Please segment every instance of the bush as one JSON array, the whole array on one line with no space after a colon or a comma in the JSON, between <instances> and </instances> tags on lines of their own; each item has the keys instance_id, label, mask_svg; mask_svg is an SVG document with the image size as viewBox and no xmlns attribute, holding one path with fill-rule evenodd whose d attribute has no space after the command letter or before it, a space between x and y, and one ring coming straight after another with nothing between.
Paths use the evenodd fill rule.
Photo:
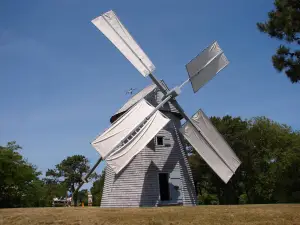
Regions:
<instances>
[{"instance_id":1,"label":"bush","mask_svg":"<svg viewBox=\"0 0 300 225\"><path fill-rule=\"evenodd\" d=\"M244 193L240 195L239 198L239 204L247 204L248 202L248 198L246 194Z\"/></svg>"},{"instance_id":2,"label":"bush","mask_svg":"<svg viewBox=\"0 0 300 225\"><path fill-rule=\"evenodd\" d=\"M217 195L213 194L203 193L202 195L198 195L198 204L201 205L218 205L219 203L219 201Z\"/></svg>"}]
</instances>

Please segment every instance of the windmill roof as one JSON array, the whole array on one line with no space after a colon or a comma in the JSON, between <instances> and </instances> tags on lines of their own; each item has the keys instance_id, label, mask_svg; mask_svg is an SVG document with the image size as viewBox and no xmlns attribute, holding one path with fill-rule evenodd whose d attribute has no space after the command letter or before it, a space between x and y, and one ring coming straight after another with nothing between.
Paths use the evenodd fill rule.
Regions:
<instances>
[{"instance_id":1,"label":"windmill roof","mask_svg":"<svg viewBox=\"0 0 300 225\"><path fill-rule=\"evenodd\" d=\"M111 118L110 120L111 122L119 115L124 113L125 112L140 100L143 98L144 98L156 88L156 86L155 84L151 84L149 85L134 95L115 113Z\"/></svg>"},{"instance_id":2,"label":"windmill roof","mask_svg":"<svg viewBox=\"0 0 300 225\"><path fill-rule=\"evenodd\" d=\"M153 91L156 87L156 85L154 84L150 84L152 85L149 85L134 95L114 114L118 114L127 110L136 103L143 98Z\"/></svg>"},{"instance_id":3,"label":"windmill roof","mask_svg":"<svg viewBox=\"0 0 300 225\"><path fill-rule=\"evenodd\" d=\"M131 97L115 114L110 118L110 122L113 123L117 118L123 114L134 105L139 101L144 98L147 98L157 87L156 85L152 83ZM179 114L178 110L169 102L167 104L160 109L162 110L171 111L174 113L178 114L179 117L182 118ZM161 97L163 96L156 96L155 102L149 102L154 105L152 106L157 106L157 104L161 101ZM163 80L161 80L161 84L168 90L169 90Z\"/></svg>"}]
</instances>

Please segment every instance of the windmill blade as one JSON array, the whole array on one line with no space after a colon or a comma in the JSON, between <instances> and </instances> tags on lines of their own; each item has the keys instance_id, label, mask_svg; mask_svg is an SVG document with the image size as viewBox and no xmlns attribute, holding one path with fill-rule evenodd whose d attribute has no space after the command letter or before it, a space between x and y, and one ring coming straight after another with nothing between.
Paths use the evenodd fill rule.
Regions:
<instances>
[{"instance_id":1,"label":"windmill blade","mask_svg":"<svg viewBox=\"0 0 300 225\"><path fill-rule=\"evenodd\" d=\"M214 42L186 65L186 67L192 86L194 93L195 93L210 80L219 72L229 64L229 62L224 54L222 49L219 46L217 42Z\"/></svg>"},{"instance_id":2,"label":"windmill blade","mask_svg":"<svg viewBox=\"0 0 300 225\"><path fill-rule=\"evenodd\" d=\"M154 136L171 120L159 111L156 111L141 129L138 134L133 137L128 143L109 156L106 160L108 164L115 172L117 174L139 153L154 137Z\"/></svg>"},{"instance_id":3,"label":"windmill blade","mask_svg":"<svg viewBox=\"0 0 300 225\"><path fill-rule=\"evenodd\" d=\"M155 70L155 66L129 33L112 10L111 10L92 20L92 23L112 42L121 52L132 64L145 78L147 76Z\"/></svg>"},{"instance_id":4,"label":"windmill blade","mask_svg":"<svg viewBox=\"0 0 300 225\"><path fill-rule=\"evenodd\" d=\"M163 115L160 111L156 111L142 126L139 126L144 119L152 113L155 108L150 104L146 100L142 99L134 106L123 116L119 119L107 130L103 134L99 136L92 142L92 146L96 149L116 173L117 173L129 163L134 156L140 152L159 131L161 129L168 123L170 119ZM134 136L124 145L120 148L117 148L124 139L125 138L134 131L138 127L140 127Z\"/></svg>"},{"instance_id":5,"label":"windmill blade","mask_svg":"<svg viewBox=\"0 0 300 225\"><path fill-rule=\"evenodd\" d=\"M197 129L189 122L186 122L179 130L201 156L221 179L226 183L227 183L241 163L236 155L227 143L222 136L213 125L209 119L201 109L191 118Z\"/></svg>"},{"instance_id":6,"label":"windmill blade","mask_svg":"<svg viewBox=\"0 0 300 225\"><path fill-rule=\"evenodd\" d=\"M91 143L94 148L98 151L101 156L105 159L116 146L119 145L122 140L138 125L149 115L154 107L147 102L143 99L142 99L126 113L116 121L104 133L100 135Z\"/></svg>"}]
</instances>

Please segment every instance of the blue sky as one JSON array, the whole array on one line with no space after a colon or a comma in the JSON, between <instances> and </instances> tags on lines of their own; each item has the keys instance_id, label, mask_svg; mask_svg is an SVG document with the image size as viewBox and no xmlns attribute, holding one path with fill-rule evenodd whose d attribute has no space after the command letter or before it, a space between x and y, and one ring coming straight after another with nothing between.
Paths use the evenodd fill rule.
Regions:
<instances>
[{"instance_id":1,"label":"blue sky","mask_svg":"<svg viewBox=\"0 0 300 225\"><path fill-rule=\"evenodd\" d=\"M22 152L27 159L43 171L53 167L66 157L75 154L82 154L88 157L93 165L99 156L89 143L109 125L109 118L130 98L124 92L132 87L139 90L150 83L149 79L143 78L135 69L90 21L104 12L113 9L156 66L156 76L165 80L170 88L179 84L187 78L185 64L216 39L232 63L197 93L193 94L190 84L185 86L178 100L190 116L201 107L208 116L223 116L227 114L247 118L263 115L282 123L286 123L296 129L300 129L300 107L296 100L300 93L300 84L291 84L284 74L277 73L272 66L271 57L279 43L258 32L256 22L265 20L268 12L272 7L272 0L264 0L242 1L238 0L182 1L131 1L35 0L22 1L1 0L0 8L0 145L5 145L8 141L15 140L23 147ZM98 172L104 167L101 163Z\"/></svg>"}]
</instances>

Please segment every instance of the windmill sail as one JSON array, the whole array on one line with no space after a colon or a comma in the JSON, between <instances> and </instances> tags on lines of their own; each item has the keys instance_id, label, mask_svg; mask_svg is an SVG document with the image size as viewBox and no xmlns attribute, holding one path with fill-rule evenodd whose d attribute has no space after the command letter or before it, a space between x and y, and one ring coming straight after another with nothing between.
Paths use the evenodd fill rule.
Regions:
<instances>
[{"instance_id":1,"label":"windmill sail","mask_svg":"<svg viewBox=\"0 0 300 225\"><path fill-rule=\"evenodd\" d=\"M96 138L92 143L92 145L106 161L115 172L116 174L129 163L135 155L139 153L162 128L168 123L170 119L163 115L160 111L156 111L146 122L132 138L125 145L118 149L116 148L121 142L125 138L135 130L136 128L155 108L146 101L142 99L134 106L123 116L118 120L107 130L101 135Z\"/></svg>"},{"instance_id":2,"label":"windmill sail","mask_svg":"<svg viewBox=\"0 0 300 225\"><path fill-rule=\"evenodd\" d=\"M169 119L163 115L163 114L158 111L156 111L142 128L139 132L131 141L116 152L109 156L106 160L106 161L115 172L117 175L134 157L134 156L138 154L154 137L169 121Z\"/></svg>"},{"instance_id":3,"label":"windmill sail","mask_svg":"<svg viewBox=\"0 0 300 225\"><path fill-rule=\"evenodd\" d=\"M155 66L144 52L139 46L120 21L114 12L111 10L96 18L92 20L92 23L112 42L121 52L133 65L145 78L147 76L155 70Z\"/></svg>"},{"instance_id":4,"label":"windmill sail","mask_svg":"<svg viewBox=\"0 0 300 225\"><path fill-rule=\"evenodd\" d=\"M214 42L186 65L186 67L192 86L193 89L195 93L210 80L219 72L225 67L229 64L229 62L224 54L222 49L219 46L217 42Z\"/></svg>"},{"instance_id":5,"label":"windmill sail","mask_svg":"<svg viewBox=\"0 0 300 225\"><path fill-rule=\"evenodd\" d=\"M196 129L192 126L190 122L184 124L180 131L200 155L224 182L227 183L241 163L237 156L223 138L222 136L212 124L209 119L202 110L199 110L191 119L194 123L198 129ZM198 130L200 130L204 135L203 137Z\"/></svg>"}]
</instances>

